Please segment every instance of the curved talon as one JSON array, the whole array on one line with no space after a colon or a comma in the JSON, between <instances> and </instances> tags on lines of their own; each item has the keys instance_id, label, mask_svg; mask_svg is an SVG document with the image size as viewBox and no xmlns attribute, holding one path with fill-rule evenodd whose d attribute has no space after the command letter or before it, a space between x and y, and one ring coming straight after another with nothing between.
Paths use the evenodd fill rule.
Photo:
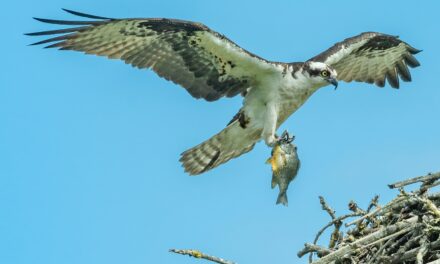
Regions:
<instances>
[{"instance_id":1,"label":"curved talon","mask_svg":"<svg viewBox=\"0 0 440 264\"><path fill-rule=\"evenodd\" d=\"M282 133L281 137L279 141L283 141L285 143L289 143L294 142L292 141L296 138L295 137L294 135L290 136L288 131L286 130Z\"/></svg>"},{"instance_id":2,"label":"curved talon","mask_svg":"<svg viewBox=\"0 0 440 264\"><path fill-rule=\"evenodd\" d=\"M272 136L270 136L267 138L265 140L267 146L272 148L278 144L282 143L285 144L290 144L295 138L295 136L294 135L290 136L289 132L286 130L280 135L282 136L279 136L275 134Z\"/></svg>"}]
</instances>

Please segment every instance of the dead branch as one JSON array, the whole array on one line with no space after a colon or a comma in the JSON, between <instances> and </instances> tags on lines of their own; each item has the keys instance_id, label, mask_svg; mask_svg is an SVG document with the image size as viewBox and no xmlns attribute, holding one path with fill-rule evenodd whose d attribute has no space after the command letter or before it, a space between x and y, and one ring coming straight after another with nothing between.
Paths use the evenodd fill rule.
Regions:
<instances>
[{"instance_id":1,"label":"dead branch","mask_svg":"<svg viewBox=\"0 0 440 264\"><path fill-rule=\"evenodd\" d=\"M404 187L408 185L420 182L424 183L428 182L437 181L439 178L440 180L440 172L438 172L433 174L429 172L427 176L420 176L416 177L406 180L398 182L391 184L388 185L389 189L390 187L391 189Z\"/></svg>"},{"instance_id":2,"label":"dead branch","mask_svg":"<svg viewBox=\"0 0 440 264\"><path fill-rule=\"evenodd\" d=\"M332 220L319 230L312 244L306 243L304 248L298 254L299 258L309 253L309 263L315 264L356 263L407 263L412 264L425 263L440 264L440 193L428 194L429 190L434 187L440 185L440 172L418 177L388 185L392 188L399 188L399 194L390 202L383 206L378 205L378 195L373 198L365 211L360 208L355 201L350 201L349 209L352 213L337 217L335 212L327 203L324 198L320 197L321 206L330 216ZM321 235L333 225L328 248L317 244ZM421 183L419 189L408 192L402 188L415 183ZM345 224L345 230L342 229L342 221L353 217L356 219ZM315 253L319 259L312 260Z\"/></svg>"},{"instance_id":3,"label":"dead branch","mask_svg":"<svg viewBox=\"0 0 440 264\"><path fill-rule=\"evenodd\" d=\"M187 255L191 257L208 260L209 261L222 264L235 264L235 262L229 261L215 256L207 255L197 250L193 250L171 249L168 251L175 253L183 255Z\"/></svg>"}]
</instances>

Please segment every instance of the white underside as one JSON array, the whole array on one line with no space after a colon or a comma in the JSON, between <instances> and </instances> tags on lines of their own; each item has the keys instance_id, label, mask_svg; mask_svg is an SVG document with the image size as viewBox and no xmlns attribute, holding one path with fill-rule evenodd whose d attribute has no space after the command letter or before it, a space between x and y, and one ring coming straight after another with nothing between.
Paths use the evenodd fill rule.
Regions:
<instances>
[{"instance_id":1,"label":"white underside","mask_svg":"<svg viewBox=\"0 0 440 264\"><path fill-rule=\"evenodd\" d=\"M285 73L274 74L260 78L258 86L251 89L245 98L243 108L244 114L249 121L245 130L238 127L232 131L235 135L231 135L230 139L237 138L230 143L246 146L262 139L271 147L275 140L276 129L308 99L321 85L313 85L300 71L293 77L290 70Z\"/></svg>"}]
</instances>

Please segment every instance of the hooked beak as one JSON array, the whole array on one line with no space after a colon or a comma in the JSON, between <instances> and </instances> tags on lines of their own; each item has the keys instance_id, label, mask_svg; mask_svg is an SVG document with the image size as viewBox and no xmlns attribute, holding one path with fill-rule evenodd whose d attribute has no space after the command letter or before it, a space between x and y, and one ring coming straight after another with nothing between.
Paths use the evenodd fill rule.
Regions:
<instances>
[{"instance_id":1,"label":"hooked beak","mask_svg":"<svg viewBox=\"0 0 440 264\"><path fill-rule=\"evenodd\" d=\"M330 78L326 80L335 87L335 91L337 89L338 85L338 81L334 78Z\"/></svg>"}]
</instances>

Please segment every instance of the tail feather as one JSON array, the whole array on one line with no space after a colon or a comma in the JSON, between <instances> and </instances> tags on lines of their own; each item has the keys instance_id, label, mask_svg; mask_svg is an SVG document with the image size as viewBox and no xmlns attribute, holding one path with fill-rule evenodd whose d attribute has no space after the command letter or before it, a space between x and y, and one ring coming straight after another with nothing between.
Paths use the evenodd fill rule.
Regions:
<instances>
[{"instance_id":1,"label":"tail feather","mask_svg":"<svg viewBox=\"0 0 440 264\"><path fill-rule=\"evenodd\" d=\"M182 153L181 156L180 161L186 172L192 175L197 175L205 172L222 164L251 150L255 144L254 139L247 143L247 137L240 137L240 133L243 133L244 129L240 127L234 122L223 130L206 141Z\"/></svg>"}]
</instances>

